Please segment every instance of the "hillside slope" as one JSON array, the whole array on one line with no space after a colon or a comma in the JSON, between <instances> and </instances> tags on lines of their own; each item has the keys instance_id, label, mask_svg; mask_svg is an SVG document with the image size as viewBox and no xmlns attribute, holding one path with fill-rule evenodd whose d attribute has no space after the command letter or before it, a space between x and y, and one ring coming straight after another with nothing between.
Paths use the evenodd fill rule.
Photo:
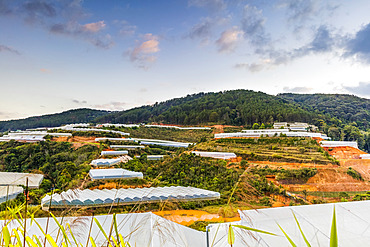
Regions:
<instances>
[{"instance_id":1,"label":"hillside slope","mask_svg":"<svg viewBox=\"0 0 370 247\"><path fill-rule=\"evenodd\" d=\"M210 124L251 125L254 123L272 123L275 121L292 121L313 122L313 120L319 118L319 114L304 109L297 104L281 98L261 92L256 92L248 90L235 90L213 93L202 93L190 95L182 98L178 98L155 104L151 106L144 106L125 111L109 114L101 117L96 120L97 122L128 123L153 122L188 125L206 124Z\"/></svg>"},{"instance_id":2,"label":"hillside slope","mask_svg":"<svg viewBox=\"0 0 370 247\"><path fill-rule=\"evenodd\" d=\"M59 126L64 124L77 123L87 123L92 121L98 117L111 113L107 111L89 109L85 108L80 109L76 109L67 111L61 113L44 115L40 116L31 117L23 119L6 121L0 121L0 132L12 130L23 130L28 128L47 127L52 127Z\"/></svg>"},{"instance_id":3,"label":"hillside slope","mask_svg":"<svg viewBox=\"0 0 370 247\"><path fill-rule=\"evenodd\" d=\"M331 117L334 117L346 124L356 122L358 126L362 129L366 130L370 127L369 123L370 119L370 100L352 95L340 94L300 94L286 93L284 94L279 94L278 97L289 101L293 103L297 103L303 108L309 111L315 111L324 114L330 114ZM334 119L332 121L336 122Z\"/></svg>"}]
</instances>

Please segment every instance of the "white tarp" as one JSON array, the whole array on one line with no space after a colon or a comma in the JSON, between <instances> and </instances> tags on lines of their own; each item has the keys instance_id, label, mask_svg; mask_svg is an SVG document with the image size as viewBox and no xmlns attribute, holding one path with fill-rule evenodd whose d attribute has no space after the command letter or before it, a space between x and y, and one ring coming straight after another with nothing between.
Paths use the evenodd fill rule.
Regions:
<instances>
[{"instance_id":1,"label":"white tarp","mask_svg":"<svg viewBox=\"0 0 370 247\"><path fill-rule=\"evenodd\" d=\"M128 154L128 151L126 150L122 150L124 151L102 151L101 154L103 156L111 156L124 155Z\"/></svg>"},{"instance_id":2,"label":"white tarp","mask_svg":"<svg viewBox=\"0 0 370 247\"><path fill-rule=\"evenodd\" d=\"M45 209L49 207L51 198L51 207L59 207L61 208L73 206L95 207L98 206L108 206L120 204L130 204L139 202L146 203L166 201L184 201L207 200L219 199L221 194L217 192L191 187L171 186L169 187L132 188L126 189L108 189L98 190L100 189L91 190L87 189L83 190L76 189L63 192L59 194L56 193L52 195L52 200L50 195L46 195L41 201L41 205Z\"/></svg>"},{"instance_id":3,"label":"white tarp","mask_svg":"<svg viewBox=\"0 0 370 247\"><path fill-rule=\"evenodd\" d=\"M143 174L142 172L138 172L130 171L125 169L119 168L115 168L117 169L91 169L89 172L89 176L90 176L92 180L105 179L113 179L132 178L138 178L142 179L143 178Z\"/></svg>"},{"instance_id":4,"label":"white tarp","mask_svg":"<svg viewBox=\"0 0 370 247\"><path fill-rule=\"evenodd\" d=\"M41 174L22 173L6 172L0 172L0 186L15 185L21 185L26 186L26 178L28 178L28 187L31 188L38 188L41 183L43 179L43 175Z\"/></svg>"},{"instance_id":5,"label":"white tarp","mask_svg":"<svg viewBox=\"0 0 370 247\"><path fill-rule=\"evenodd\" d=\"M124 241L129 242L130 246L147 247L201 247L205 246L205 233L186 227L165 219L152 213L133 213L131 214L117 214L116 216L118 233L124 237ZM69 224L77 242L86 247L89 236L93 238L97 246L107 246L106 238L95 222L91 224L92 220L92 216L82 216L78 217L72 217L56 218L66 229L70 229L65 225ZM59 247L64 239L54 219L50 217L47 232L55 240ZM31 225L30 220L27 220L27 236L37 236L42 244L46 241L44 236L34 221ZM108 236L112 225L113 215L101 215L95 217L100 223ZM47 218L35 218L44 231L46 232ZM11 233L13 229L20 227L17 221L13 220L8 226ZM70 235L68 230L67 234L75 247L74 241ZM117 239L115 230L112 230L112 236ZM0 221L0 231L4 225L4 221ZM89 234L90 224L92 226L90 236ZM23 234L20 234L21 242L23 239ZM50 246L48 240L46 246ZM92 246L90 240L88 246Z\"/></svg>"},{"instance_id":6,"label":"white tarp","mask_svg":"<svg viewBox=\"0 0 370 247\"><path fill-rule=\"evenodd\" d=\"M19 194L23 192L23 188L19 186L0 186L0 203L2 203L6 201L7 200L15 199L17 196Z\"/></svg>"},{"instance_id":7,"label":"white tarp","mask_svg":"<svg viewBox=\"0 0 370 247\"><path fill-rule=\"evenodd\" d=\"M221 152L212 152L196 151L192 151L192 153L198 156L205 157L207 157L219 159L230 159L235 158L237 157L235 153Z\"/></svg>"},{"instance_id":8,"label":"white tarp","mask_svg":"<svg viewBox=\"0 0 370 247\"><path fill-rule=\"evenodd\" d=\"M251 232L238 228L234 228L236 241L233 247L250 246L290 246L289 242L283 235L277 224L278 223L295 243L299 246L306 246L306 245L294 218L293 213L295 214L306 237L312 246L329 246L331 228L334 205L335 207L339 246L367 246L370 242L370 201L359 201L357 202L350 202L297 206L240 211L241 221L237 222L217 224L211 224L209 235L210 242L215 244L209 246L218 247L227 246L227 234L229 225L234 224L243 225L277 234L280 236L273 236L261 233Z\"/></svg>"}]
</instances>

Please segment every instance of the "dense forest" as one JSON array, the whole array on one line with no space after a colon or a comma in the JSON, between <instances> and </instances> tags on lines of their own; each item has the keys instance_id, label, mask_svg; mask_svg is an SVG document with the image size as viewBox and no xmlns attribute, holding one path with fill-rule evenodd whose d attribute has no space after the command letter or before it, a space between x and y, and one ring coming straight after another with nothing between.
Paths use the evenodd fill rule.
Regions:
<instances>
[{"instance_id":1,"label":"dense forest","mask_svg":"<svg viewBox=\"0 0 370 247\"><path fill-rule=\"evenodd\" d=\"M66 111L61 113L45 115L41 116L30 117L25 119L5 121L0 121L0 132L3 132L11 130L24 130L29 128L46 127L54 127L66 124L77 123L87 123L92 121L98 117L109 113L108 111L96 110L84 108L77 109Z\"/></svg>"},{"instance_id":2,"label":"dense forest","mask_svg":"<svg viewBox=\"0 0 370 247\"><path fill-rule=\"evenodd\" d=\"M96 119L96 122L129 123L154 122L186 125L211 124L245 125L250 126L256 123L272 123L276 121L289 121L312 122L322 117L318 114L304 109L297 104L284 99L261 92L256 92L248 90L235 90L213 93L202 93L190 95L182 98L178 98L155 104L151 106L144 106L125 111L108 114Z\"/></svg>"},{"instance_id":3,"label":"dense forest","mask_svg":"<svg viewBox=\"0 0 370 247\"><path fill-rule=\"evenodd\" d=\"M325 115L331 122L335 123L337 121L330 119L333 118L339 119L341 123L345 124L349 124L355 122L360 129L366 130L369 128L370 116L370 100L352 95L338 94L297 94L288 93L284 94L279 94L278 97L288 100L291 102L297 103L303 108L311 112L318 112Z\"/></svg>"}]
</instances>

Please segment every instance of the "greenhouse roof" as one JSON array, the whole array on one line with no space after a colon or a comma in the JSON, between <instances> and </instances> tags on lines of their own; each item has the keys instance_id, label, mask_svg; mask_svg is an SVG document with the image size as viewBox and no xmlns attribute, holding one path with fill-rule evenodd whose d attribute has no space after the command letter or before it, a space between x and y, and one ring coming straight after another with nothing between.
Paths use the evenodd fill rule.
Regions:
<instances>
[{"instance_id":1,"label":"greenhouse roof","mask_svg":"<svg viewBox=\"0 0 370 247\"><path fill-rule=\"evenodd\" d=\"M26 186L26 178L28 178L28 187L31 188L38 188L41 183L43 179L43 175L41 174L22 173L6 172L0 172L0 186L15 185L21 185Z\"/></svg>"},{"instance_id":2,"label":"greenhouse roof","mask_svg":"<svg viewBox=\"0 0 370 247\"><path fill-rule=\"evenodd\" d=\"M246 246L246 242L250 246L290 246L289 242L284 236L278 225L279 224L297 246L306 246L306 245L295 220L294 215L295 215L306 237L312 246L329 246L331 226L332 222L334 206L335 206L336 220L339 246L367 246L370 241L370 201L359 201L355 202L349 202L311 205L283 207L240 211L241 220L232 224L243 225L277 234L280 236L274 236L261 233L251 232L238 228L234 228L236 240L233 246L237 247ZM210 241L215 243L213 247L227 246L227 234L230 223L226 224L211 224L209 233Z\"/></svg>"},{"instance_id":3,"label":"greenhouse roof","mask_svg":"<svg viewBox=\"0 0 370 247\"><path fill-rule=\"evenodd\" d=\"M116 214L117 232L123 236L125 242L128 242L131 246L162 247L204 247L206 239L204 232L198 231L181 225L168 220L149 212L149 213ZM68 217L56 217L57 221L66 229L71 229L67 232L68 236L72 232L77 243L82 243L83 246L92 246L91 241L87 242L90 236L97 246L107 246L107 242L102 229L108 236L112 225L113 215L99 215L94 217L100 224L101 228L92 220L92 216ZM61 235L60 229L55 221L47 218L34 218L32 225L30 219L27 220L27 227L26 236L32 238L37 236L43 245L45 239L45 235L40 229L47 232L56 242L57 246L62 246L61 242L65 240ZM22 228L17 220L12 220L7 226L11 233L13 229ZM0 232L2 231L2 227L6 225L3 219L0 223ZM118 240L116 230L114 230L111 235ZM22 242L24 234L19 234ZM46 241L46 246L51 246L47 240ZM74 240L71 240L74 247ZM91 232L89 229L91 224ZM70 228L66 225L70 225Z\"/></svg>"},{"instance_id":4,"label":"greenhouse roof","mask_svg":"<svg viewBox=\"0 0 370 247\"><path fill-rule=\"evenodd\" d=\"M6 201L7 199L10 200L16 198L18 194L19 194L23 192L23 188L19 186L0 186L0 203L2 203Z\"/></svg>"},{"instance_id":5,"label":"greenhouse roof","mask_svg":"<svg viewBox=\"0 0 370 247\"><path fill-rule=\"evenodd\" d=\"M124 169L118 168L116 169L91 169L89 172L89 176L93 179L91 180L106 179L112 179L131 178L138 178L142 179L143 177L143 173L141 172L137 172L131 171Z\"/></svg>"},{"instance_id":6,"label":"greenhouse roof","mask_svg":"<svg viewBox=\"0 0 370 247\"><path fill-rule=\"evenodd\" d=\"M169 187L162 187L140 188L118 189L88 190L90 189L82 190L70 190L57 194L53 194L51 205L53 207L58 207L81 206L85 207L108 206L115 204L130 204L140 202L144 203L166 201L166 200L175 201L211 200L220 198L220 193L202 189L192 187L173 186ZM40 202L45 210L50 205L50 196L46 195Z\"/></svg>"},{"instance_id":7,"label":"greenhouse roof","mask_svg":"<svg viewBox=\"0 0 370 247\"><path fill-rule=\"evenodd\" d=\"M120 155L128 154L128 151L126 150L122 150L124 151L102 151L101 154L103 156L113 155L111 156Z\"/></svg>"}]
</instances>

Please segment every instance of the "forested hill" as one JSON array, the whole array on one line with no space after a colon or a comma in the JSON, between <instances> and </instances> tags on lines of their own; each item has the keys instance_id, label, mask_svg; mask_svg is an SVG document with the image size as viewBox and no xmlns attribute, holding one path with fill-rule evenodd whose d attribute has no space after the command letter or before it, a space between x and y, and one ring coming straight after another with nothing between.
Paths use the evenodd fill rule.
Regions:
<instances>
[{"instance_id":1,"label":"forested hill","mask_svg":"<svg viewBox=\"0 0 370 247\"><path fill-rule=\"evenodd\" d=\"M320 118L319 114L303 109L296 103L271 95L261 92L256 92L248 90L235 90L213 93L202 93L190 95L182 98L178 98L159 103L152 106L144 106L125 111L108 114L101 117L95 121L100 122L123 123L132 123L151 122L187 125L208 124L251 125L254 123L272 123L275 121L293 121L312 122Z\"/></svg>"},{"instance_id":2,"label":"forested hill","mask_svg":"<svg viewBox=\"0 0 370 247\"><path fill-rule=\"evenodd\" d=\"M0 121L0 132L4 132L10 130L24 130L29 128L46 127L53 127L73 123L86 123L91 122L98 117L102 116L111 112L106 111L96 110L83 108L81 109L77 109L66 111L61 113L45 115L26 118L25 119L5 121Z\"/></svg>"},{"instance_id":3,"label":"forested hill","mask_svg":"<svg viewBox=\"0 0 370 247\"><path fill-rule=\"evenodd\" d=\"M287 93L285 94L279 94L278 97L285 99L293 103L298 103L301 107L306 109L310 111L314 111L319 112L326 115L330 114L330 117L334 117L342 121L343 124L347 124L355 121L360 128L365 130L369 128L370 116L370 100L352 95L340 94L297 94Z\"/></svg>"}]
</instances>

